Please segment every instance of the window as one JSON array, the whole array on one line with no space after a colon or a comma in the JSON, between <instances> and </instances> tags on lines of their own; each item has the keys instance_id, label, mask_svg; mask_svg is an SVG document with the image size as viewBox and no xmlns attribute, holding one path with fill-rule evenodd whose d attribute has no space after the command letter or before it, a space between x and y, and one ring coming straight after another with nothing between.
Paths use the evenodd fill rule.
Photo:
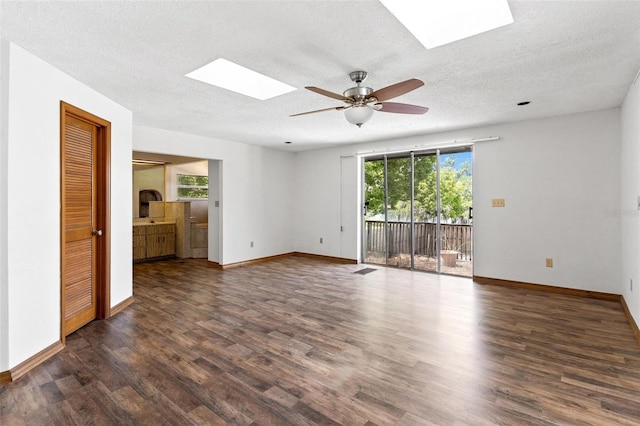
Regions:
<instances>
[{"instance_id":1,"label":"window","mask_svg":"<svg viewBox=\"0 0 640 426\"><path fill-rule=\"evenodd\" d=\"M208 199L208 176L185 175L177 174L177 195L178 199Z\"/></svg>"}]
</instances>

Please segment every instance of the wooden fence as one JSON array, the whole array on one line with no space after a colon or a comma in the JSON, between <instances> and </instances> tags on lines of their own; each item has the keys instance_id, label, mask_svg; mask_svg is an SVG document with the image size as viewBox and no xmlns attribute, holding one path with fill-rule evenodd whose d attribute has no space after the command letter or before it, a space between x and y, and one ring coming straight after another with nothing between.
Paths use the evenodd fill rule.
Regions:
<instances>
[{"instance_id":1,"label":"wooden fence","mask_svg":"<svg viewBox=\"0 0 640 426\"><path fill-rule=\"evenodd\" d=\"M459 224L441 224L441 250L453 250L458 252L457 260L472 260L472 226ZM411 253L411 222L388 222L389 250L390 256L402 253ZM415 254L436 257L436 223L414 222L415 242ZM385 253L385 223L380 221L365 221L365 242L367 252Z\"/></svg>"}]
</instances>

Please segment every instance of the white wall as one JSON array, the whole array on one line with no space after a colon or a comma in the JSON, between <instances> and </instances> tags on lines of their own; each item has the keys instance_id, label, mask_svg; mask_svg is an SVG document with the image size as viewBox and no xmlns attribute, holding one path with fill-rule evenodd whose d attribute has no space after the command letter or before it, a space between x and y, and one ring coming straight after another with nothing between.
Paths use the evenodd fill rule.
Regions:
<instances>
[{"instance_id":1,"label":"white wall","mask_svg":"<svg viewBox=\"0 0 640 426\"><path fill-rule=\"evenodd\" d=\"M7 371L9 363L9 324L8 317L9 313L8 280L8 242L7 238L8 232L7 204L8 190L8 158L7 154L8 140L8 108L9 68L9 43L0 39L0 371Z\"/></svg>"},{"instance_id":2,"label":"white wall","mask_svg":"<svg viewBox=\"0 0 640 426\"><path fill-rule=\"evenodd\" d=\"M621 165L621 194L620 209L616 219L621 222L622 232L622 258L621 281L622 294L637 324L640 324L640 217L638 205L640 194L640 82L638 78L630 89L622 107L621 130L622 134ZM633 290L632 292L629 280L633 280Z\"/></svg>"},{"instance_id":3,"label":"white wall","mask_svg":"<svg viewBox=\"0 0 640 426\"><path fill-rule=\"evenodd\" d=\"M208 213L208 259L217 263L221 263L220 255L222 243L221 224L223 223L222 212L220 207L222 174L221 161L217 160L208 160L209 186Z\"/></svg>"},{"instance_id":4,"label":"white wall","mask_svg":"<svg viewBox=\"0 0 640 426\"><path fill-rule=\"evenodd\" d=\"M292 196L294 185L294 154L266 148L187 134L139 126L134 126L133 133L134 150L139 151L186 156L220 161L220 215L223 219L219 234L220 241L219 260L209 258L224 265L233 263L291 252L293 248L292 230L293 216ZM209 220L209 242L215 241L214 228ZM250 247L250 241L254 241L254 248Z\"/></svg>"},{"instance_id":5,"label":"white wall","mask_svg":"<svg viewBox=\"0 0 640 426\"><path fill-rule=\"evenodd\" d=\"M358 255L354 245L339 244L341 221L348 220L347 227L360 226L355 221L361 214L361 202L339 205L341 173L353 181L357 173L354 169L359 162L350 162L347 171L340 167L340 156L374 150L435 147L449 141L500 136L500 141L481 142L475 145L474 183L475 275L620 294L620 221L607 213L619 207L620 125L619 108L601 111L497 125L375 143L297 153L296 202L296 251L356 259ZM506 198L506 208L490 208L491 198ZM554 258L554 268L545 268L545 257ZM319 245L319 236L325 236L325 244Z\"/></svg>"},{"instance_id":6,"label":"white wall","mask_svg":"<svg viewBox=\"0 0 640 426\"><path fill-rule=\"evenodd\" d=\"M0 371L7 371L60 339L60 100L64 101L94 114L112 123L111 146L111 305L115 305L132 295L131 238L131 139L132 117L130 112L15 45L3 43L2 62L8 64L8 85L2 93L3 102L7 102L9 113L2 130L6 133L6 151L1 159L3 172L6 176L6 184L2 192L3 203L0 218L7 217L8 229L2 236L7 252L0 293L7 295L8 314L2 323L0 337L6 353L0 361Z\"/></svg>"},{"instance_id":7,"label":"white wall","mask_svg":"<svg viewBox=\"0 0 640 426\"><path fill-rule=\"evenodd\" d=\"M341 160L339 151L329 149L296 154L295 214L295 230L292 234L296 241L295 249L300 252L331 256L342 257L340 224L341 220L340 191L341 185ZM356 258L347 253L345 257ZM320 245L320 238L324 240Z\"/></svg>"},{"instance_id":8,"label":"white wall","mask_svg":"<svg viewBox=\"0 0 640 426\"><path fill-rule=\"evenodd\" d=\"M346 149L328 149L297 153L296 158L295 215L295 233L291 234L295 241L295 250L299 252L344 258L354 260L358 259L357 251L360 234L358 213L360 204L360 186L357 157L347 154L355 152L353 146Z\"/></svg>"},{"instance_id":9,"label":"white wall","mask_svg":"<svg viewBox=\"0 0 640 426\"><path fill-rule=\"evenodd\" d=\"M620 294L618 283L620 263L620 222L608 213L618 208L620 151L619 109L535 120L500 126L495 130L503 138L497 142L478 145L474 156L474 173L475 275ZM505 198L506 208L490 208L492 198ZM545 268L545 258L553 258L554 268Z\"/></svg>"}]
</instances>

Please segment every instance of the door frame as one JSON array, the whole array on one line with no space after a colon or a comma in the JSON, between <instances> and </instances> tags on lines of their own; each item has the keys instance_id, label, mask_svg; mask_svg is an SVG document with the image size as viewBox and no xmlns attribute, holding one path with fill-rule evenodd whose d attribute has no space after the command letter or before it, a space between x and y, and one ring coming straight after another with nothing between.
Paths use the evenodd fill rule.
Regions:
<instances>
[{"instance_id":1,"label":"door frame","mask_svg":"<svg viewBox=\"0 0 640 426\"><path fill-rule=\"evenodd\" d=\"M110 212L111 152L110 146L111 140L111 123L86 111L65 102L61 101L60 106L60 245L60 340L64 345L66 338L64 326L65 322L65 288L63 279L66 266L64 257L65 241L64 234L66 226L65 195L65 161L64 157L66 116L70 116L96 126L98 135L95 146L98 162L94 163L96 180L97 193L92 195L96 197L97 220L96 229L102 229L102 236L96 240L95 265L96 319L104 319L110 317L110 239Z\"/></svg>"},{"instance_id":2,"label":"door frame","mask_svg":"<svg viewBox=\"0 0 640 426\"><path fill-rule=\"evenodd\" d=\"M389 241L390 237L388 222L389 217L387 200L389 195L388 180L388 158L410 158L410 179L411 183L410 200L410 248L411 252L410 261L410 266L407 270L466 277L468 276L442 271L442 261L441 256L436 256L436 270L424 270L415 268L415 244L416 244L414 212L415 200L415 173L414 166L416 157L423 155L433 155L436 159L435 163L436 181L436 218L435 227L436 253L440 253L442 233L441 208L441 155L469 152L471 153L471 163L473 168L475 148L473 144L460 144L462 145L437 147L414 150L392 150L379 152L372 154L360 156L358 165L360 169L361 182L360 191L362 202L359 216L361 232L359 258L360 263L367 263L367 259L366 204L365 190L366 186L366 176L365 165L367 161L373 161L377 159L383 161L384 188L383 189L385 202L384 207L385 266L389 266L390 245ZM476 258L473 254L475 233L471 235L471 259ZM475 192L475 185L472 184L471 202L473 207Z\"/></svg>"}]
</instances>

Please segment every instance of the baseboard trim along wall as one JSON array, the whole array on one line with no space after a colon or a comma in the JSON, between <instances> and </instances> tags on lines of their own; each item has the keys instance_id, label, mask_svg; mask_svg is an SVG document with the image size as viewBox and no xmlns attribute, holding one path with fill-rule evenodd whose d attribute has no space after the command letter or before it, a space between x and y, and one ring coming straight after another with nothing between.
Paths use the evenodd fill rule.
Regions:
<instances>
[{"instance_id":1,"label":"baseboard trim along wall","mask_svg":"<svg viewBox=\"0 0 640 426\"><path fill-rule=\"evenodd\" d=\"M10 381L15 381L29 371L64 349L62 342L58 341L26 360L10 370Z\"/></svg>"},{"instance_id":2,"label":"baseboard trim along wall","mask_svg":"<svg viewBox=\"0 0 640 426\"><path fill-rule=\"evenodd\" d=\"M291 255L290 253L281 254L248 260L244 261L226 264L222 265L216 262L209 261L210 265L219 269L228 269L255 264L262 263L282 258L287 257Z\"/></svg>"},{"instance_id":3,"label":"baseboard trim along wall","mask_svg":"<svg viewBox=\"0 0 640 426\"><path fill-rule=\"evenodd\" d=\"M637 341L640 346L640 329L634 319L623 296L620 296L620 301L621 303L626 316L633 331Z\"/></svg>"},{"instance_id":4,"label":"baseboard trim along wall","mask_svg":"<svg viewBox=\"0 0 640 426\"><path fill-rule=\"evenodd\" d=\"M291 252L282 254L253 259L245 261L221 265L218 262L208 261L209 265L216 268L225 270L237 267L266 262L274 260L293 256L297 256L317 259L335 263L348 264L358 264L357 260L337 257L320 255L300 252Z\"/></svg>"},{"instance_id":5,"label":"baseboard trim along wall","mask_svg":"<svg viewBox=\"0 0 640 426\"><path fill-rule=\"evenodd\" d=\"M559 294L569 295L596 299L612 301L618 301L621 305L639 346L640 344L640 330L631 313L625 301L624 296L616 294L576 289L546 285L521 282L478 276L473 276L473 281L479 284L496 285L514 288L525 289L537 291L544 291Z\"/></svg>"},{"instance_id":6,"label":"baseboard trim along wall","mask_svg":"<svg viewBox=\"0 0 640 426\"><path fill-rule=\"evenodd\" d=\"M584 290L547 285L521 282L478 276L473 275L473 281L480 284L497 285L515 288L550 292L555 293L603 300L616 301L620 301L620 295L616 294L607 293Z\"/></svg>"},{"instance_id":7,"label":"baseboard trim along wall","mask_svg":"<svg viewBox=\"0 0 640 426\"><path fill-rule=\"evenodd\" d=\"M12 382L11 372L9 371L3 371L5 372L0 372L0 386L8 384Z\"/></svg>"},{"instance_id":8,"label":"baseboard trim along wall","mask_svg":"<svg viewBox=\"0 0 640 426\"><path fill-rule=\"evenodd\" d=\"M64 344L60 341L59 341L46 348L13 368L10 371L0 372L0 385L8 384L16 380L51 357L64 349ZM111 308L110 317L122 311L134 302L134 297L132 296Z\"/></svg>"},{"instance_id":9,"label":"baseboard trim along wall","mask_svg":"<svg viewBox=\"0 0 640 426\"><path fill-rule=\"evenodd\" d=\"M133 296L128 297L128 298L111 308L110 315L111 316L115 315L121 312L126 308L132 304L133 304L135 300Z\"/></svg>"}]
</instances>

